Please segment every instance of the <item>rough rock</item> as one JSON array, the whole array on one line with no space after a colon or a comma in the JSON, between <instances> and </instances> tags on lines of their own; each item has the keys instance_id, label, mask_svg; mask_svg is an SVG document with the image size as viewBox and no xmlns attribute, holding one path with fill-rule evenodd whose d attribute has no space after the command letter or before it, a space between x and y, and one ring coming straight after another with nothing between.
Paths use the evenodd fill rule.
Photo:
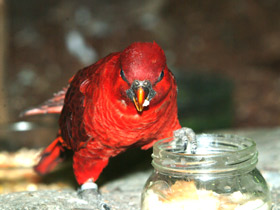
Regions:
<instances>
[{"instance_id":1,"label":"rough rock","mask_svg":"<svg viewBox=\"0 0 280 210\"><path fill-rule=\"evenodd\" d=\"M65 190L45 190L29 192L19 192L0 195L0 210L58 210L93 210L98 209L86 201L79 198L76 191L71 189ZM280 128L272 128L268 129L227 131L223 131L223 132L241 135L250 137L256 141L259 154L259 160L258 167L267 181L271 189L274 208L273 210L280 209L280 154L280 143L279 139L280 133ZM139 172L133 172L114 180L104 184L100 189L105 202L110 206L112 210L139 210L140 208L141 193L143 186L151 172L150 170Z\"/></svg>"},{"instance_id":2,"label":"rough rock","mask_svg":"<svg viewBox=\"0 0 280 210\"><path fill-rule=\"evenodd\" d=\"M0 195L0 210L60 210L94 210L99 209L92 204L93 203L87 201L80 198L75 190L67 189L69 190L44 190L28 192L19 192L4 194ZM104 200L111 208L111 210L123 210L127 209L132 210L136 210L140 209L140 202L141 192L143 185L151 172L139 172L133 173L128 176L123 177L107 184L100 188Z\"/></svg>"}]
</instances>

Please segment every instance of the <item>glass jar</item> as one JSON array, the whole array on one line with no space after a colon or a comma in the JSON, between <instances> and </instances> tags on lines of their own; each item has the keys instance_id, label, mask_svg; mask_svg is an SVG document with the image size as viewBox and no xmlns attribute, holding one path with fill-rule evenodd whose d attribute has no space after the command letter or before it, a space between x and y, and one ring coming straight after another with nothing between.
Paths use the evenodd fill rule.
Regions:
<instances>
[{"instance_id":1,"label":"glass jar","mask_svg":"<svg viewBox=\"0 0 280 210\"><path fill-rule=\"evenodd\" d=\"M254 210L252 209L264 210L271 209L271 201L269 189L264 178L256 167L258 155L255 142L250 139L234 135L214 134L202 134L196 136L197 142L197 149L195 154L185 154L183 146L175 143L172 138L162 140L156 143L153 148L153 159L152 163L154 171L147 181L142 193L141 210L181 210L185 209L192 210Z\"/></svg>"}]
</instances>

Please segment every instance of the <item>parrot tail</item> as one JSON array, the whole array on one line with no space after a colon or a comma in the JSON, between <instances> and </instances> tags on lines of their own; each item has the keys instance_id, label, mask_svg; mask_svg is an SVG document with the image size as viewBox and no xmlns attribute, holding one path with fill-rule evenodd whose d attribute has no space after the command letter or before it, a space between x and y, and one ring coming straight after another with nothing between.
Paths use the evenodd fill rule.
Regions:
<instances>
[{"instance_id":1,"label":"parrot tail","mask_svg":"<svg viewBox=\"0 0 280 210\"><path fill-rule=\"evenodd\" d=\"M62 146L61 141L61 136L59 136L42 152L40 161L39 162L34 168L34 169L38 174L42 175L46 174L55 168L55 167L58 163L62 162L64 158L65 148Z\"/></svg>"}]
</instances>

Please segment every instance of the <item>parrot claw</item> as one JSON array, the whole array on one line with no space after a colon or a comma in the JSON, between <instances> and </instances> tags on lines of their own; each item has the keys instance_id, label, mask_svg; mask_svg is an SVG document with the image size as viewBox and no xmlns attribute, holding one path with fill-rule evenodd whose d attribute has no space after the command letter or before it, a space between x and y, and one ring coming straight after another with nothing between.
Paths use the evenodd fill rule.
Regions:
<instances>
[{"instance_id":1,"label":"parrot claw","mask_svg":"<svg viewBox=\"0 0 280 210\"><path fill-rule=\"evenodd\" d=\"M83 189L85 190L79 189L78 192L78 196L82 199L87 201L91 206L95 207L95 209L102 210L110 210L110 209L109 205L104 202L103 199L102 195L99 193L97 189Z\"/></svg>"},{"instance_id":2,"label":"parrot claw","mask_svg":"<svg viewBox=\"0 0 280 210\"><path fill-rule=\"evenodd\" d=\"M81 188L77 191L78 195L81 199L85 200L91 205L95 207L99 210L110 210L110 208L104 201L103 203L103 198L101 194L99 193L97 184L95 183L91 180L89 180L81 186Z\"/></svg>"}]
</instances>

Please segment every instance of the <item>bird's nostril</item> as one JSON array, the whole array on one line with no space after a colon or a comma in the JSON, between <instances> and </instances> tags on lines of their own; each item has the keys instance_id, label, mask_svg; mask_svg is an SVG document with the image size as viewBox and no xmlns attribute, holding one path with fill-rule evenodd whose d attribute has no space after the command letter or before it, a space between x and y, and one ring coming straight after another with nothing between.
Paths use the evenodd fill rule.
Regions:
<instances>
[{"instance_id":1,"label":"bird's nostril","mask_svg":"<svg viewBox=\"0 0 280 210\"><path fill-rule=\"evenodd\" d=\"M145 80L143 84L143 85L147 87L149 84L149 82Z\"/></svg>"},{"instance_id":2,"label":"bird's nostril","mask_svg":"<svg viewBox=\"0 0 280 210\"><path fill-rule=\"evenodd\" d=\"M137 80L135 80L134 83L137 88L140 84L141 83Z\"/></svg>"}]
</instances>

